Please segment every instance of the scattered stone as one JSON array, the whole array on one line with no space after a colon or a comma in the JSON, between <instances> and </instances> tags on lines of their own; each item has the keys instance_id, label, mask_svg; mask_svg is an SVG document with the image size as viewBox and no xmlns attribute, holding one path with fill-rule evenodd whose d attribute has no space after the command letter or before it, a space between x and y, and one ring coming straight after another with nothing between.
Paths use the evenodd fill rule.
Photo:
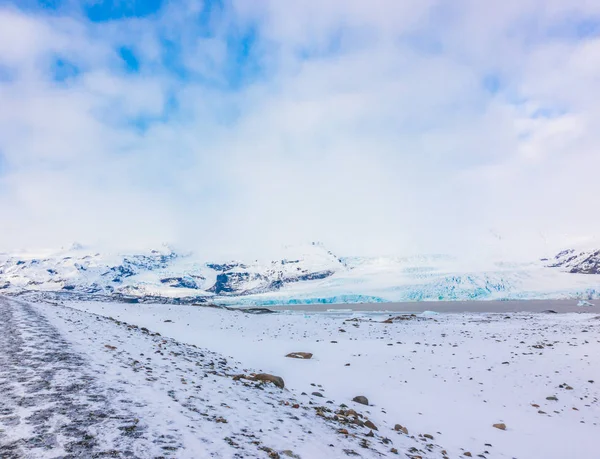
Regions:
<instances>
[{"instance_id":1,"label":"scattered stone","mask_svg":"<svg viewBox=\"0 0 600 459\"><path fill-rule=\"evenodd\" d=\"M353 401L360 404L367 405L368 407L369 403L368 399L364 396L357 396L353 398Z\"/></svg>"},{"instance_id":2,"label":"scattered stone","mask_svg":"<svg viewBox=\"0 0 600 459\"><path fill-rule=\"evenodd\" d=\"M550 396L545 398L547 399L545 400L554 401L558 401L558 398L555 396Z\"/></svg>"},{"instance_id":3,"label":"scattered stone","mask_svg":"<svg viewBox=\"0 0 600 459\"><path fill-rule=\"evenodd\" d=\"M472 457L472 454L470 452L466 452L465 451L464 456L468 457Z\"/></svg>"},{"instance_id":4,"label":"scattered stone","mask_svg":"<svg viewBox=\"0 0 600 459\"><path fill-rule=\"evenodd\" d=\"M313 391L311 395L318 397L323 397L323 394L319 392L315 391L314 393Z\"/></svg>"},{"instance_id":5,"label":"scattered stone","mask_svg":"<svg viewBox=\"0 0 600 459\"><path fill-rule=\"evenodd\" d=\"M118 349L114 346L106 344L105 347L110 350L115 350Z\"/></svg>"},{"instance_id":6,"label":"scattered stone","mask_svg":"<svg viewBox=\"0 0 600 459\"><path fill-rule=\"evenodd\" d=\"M397 424L394 426L394 430L396 431L399 431L405 434L406 435L408 435L408 432L407 428L399 424Z\"/></svg>"},{"instance_id":7,"label":"scattered stone","mask_svg":"<svg viewBox=\"0 0 600 459\"><path fill-rule=\"evenodd\" d=\"M345 435L348 435L349 433L347 429L342 429L344 428L340 429L339 428L338 433Z\"/></svg>"},{"instance_id":8,"label":"scattered stone","mask_svg":"<svg viewBox=\"0 0 600 459\"><path fill-rule=\"evenodd\" d=\"M381 322L382 323L387 324L391 324L397 321L416 320L421 319L414 314L403 314L405 315L394 316L396 317L391 317Z\"/></svg>"},{"instance_id":9,"label":"scattered stone","mask_svg":"<svg viewBox=\"0 0 600 459\"><path fill-rule=\"evenodd\" d=\"M368 420L364 422L364 426L369 428L373 430L378 430L378 429L372 421Z\"/></svg>"},{"instance_id":10,"label":"scattered stone","mask_svg":"<svg viewBox=\"0 0 600 459\"><path fill-rule=\"evenodd\" d=\"M292 358L301 359L311 359L313 355L312 353L304 352L293 352L288 354L284 357Z\"/></svg>"},{"instance_id":11,"label":"scattered stone","mask_svg":"<svg viewBox=\"0 0 600 459\"><path fill-rule=\"evenodd\" d=\"M498 429L501 430L506 430L506 425L503 423L497 423L492 425L494 426L493 427Z\"/></svg>"},{"instance_id":12,"label":"scattered stone","mask_svg":"<svg viewBox=\"0 0 600 459\"><path fill-rule=\"evenodd\" d=\"M428 439L432 440L435 438L430 434L424 434L423 437Z\"/></svg>"},{"instance_id":13,"label":"scattered stone","mask_svg":"<svg viewBox=\"0 0 600 459\"><path fill-rule=\"evenodd\" d=\"M285 387L284 381L281 377L269 374L263 373L259 374L254 374L253 376L255 380L266 382L270 382L274 384L278 387L282 389Z\"/></svg>"},{"instance_id":14,"label":"scattered stone","mask_svg":"<svg viewBox=\"0 0 600 459\"><path fill-rule=\"evenodd\" d=\"M263 446L258 449L265 451L266 452L267 452L269 458L274 459L279 459L280 457L279 453L276 451L272 449L265 446Z\"/></svg>"}]
</instances>

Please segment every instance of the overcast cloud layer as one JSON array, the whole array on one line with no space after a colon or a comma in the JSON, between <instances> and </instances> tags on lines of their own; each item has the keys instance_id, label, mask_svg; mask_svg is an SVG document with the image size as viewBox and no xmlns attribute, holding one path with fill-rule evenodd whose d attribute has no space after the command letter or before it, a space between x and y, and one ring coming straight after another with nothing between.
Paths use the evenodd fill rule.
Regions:
<instances>
[{"instance_id":1,"label":"overcast cloud layer","mask_svg":"<svg viewBox=\"0 0 600 459\"><path fill-rule=\"evenodd\" d=\"M400 254L473 251L498 243L511 253L534 254L597 234L600 227L600 2L593 0L506 0L501 2L413 0L307 0L295 2L268 0L114 2L55 2L44 8L32 1L0 2L0 249L70 245L74 241L134 248L168 241L212 256L269 252L283 244L317 240L345 254Z\"/></svg>"}]
</instances>

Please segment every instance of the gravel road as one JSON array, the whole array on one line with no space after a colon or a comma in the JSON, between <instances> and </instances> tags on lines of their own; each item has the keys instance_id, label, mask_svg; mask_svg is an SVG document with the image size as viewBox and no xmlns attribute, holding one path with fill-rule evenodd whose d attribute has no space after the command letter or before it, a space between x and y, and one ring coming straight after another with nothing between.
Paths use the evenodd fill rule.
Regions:
<instances>
[{"instance_id":1,"label":"gravel road","mask_svg":"<svg viewBox=\"0 0 600 459\"><path fill-rule=\"evenodd\" d=\"M147 457L156 455L155 451L157 446L164 450L167 455L177 449L168 439L159 435L151 440L143 438L145 432L135 412L136 404L121 395L117 389L104 387L99 380L99 369L93 369L62 335L33 305L0 298L0 458L7 459L27 457L88 457L92 458L111 457Z\"/></svg>"}]
</instances>

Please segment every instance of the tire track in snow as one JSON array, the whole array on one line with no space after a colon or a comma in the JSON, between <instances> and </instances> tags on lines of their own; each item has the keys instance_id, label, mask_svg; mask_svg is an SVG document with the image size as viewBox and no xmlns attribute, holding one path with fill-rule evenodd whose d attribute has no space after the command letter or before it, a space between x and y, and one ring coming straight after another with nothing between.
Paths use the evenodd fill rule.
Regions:
<instances>
[{"instance_id":1,"label":"tire track in snow","mask_svg":"<svg viewBox=\"0 0 600 459\"><path fill-rule=\"evenodd\" d=\"M27 457L43 458L58 457L148 457L167 456L179 449L174 439L150 432L134 413L135 403L119 394L117 389L103 387L98 379L98 375L51 324L32 305L0 298L0 457L4 459Z\"/></svg>"}]
</instances>

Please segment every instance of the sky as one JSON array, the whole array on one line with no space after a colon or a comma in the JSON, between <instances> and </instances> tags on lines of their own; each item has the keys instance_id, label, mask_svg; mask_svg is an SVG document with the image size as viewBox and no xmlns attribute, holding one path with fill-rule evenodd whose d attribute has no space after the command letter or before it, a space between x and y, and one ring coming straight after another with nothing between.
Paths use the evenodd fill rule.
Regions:
<instances>
[{"instance_id":1,"label":"sky","mask_svg":"<svg viewBox=\"0 0 600 459\"><path fill-rule=\"evenodd\" d=\"M303 0L295 2L272 0L88 0L0 0L0 250L69 246L73 241L129 249L168 242L212 257L274 253L283 245L319 241L345 255L397 255L421 253L479 253L492 247L506 255L533 256L593 238L600 231L600 2L593 0L507 0L492 3L475 0Z\"/></svg>"}]
</instances>

